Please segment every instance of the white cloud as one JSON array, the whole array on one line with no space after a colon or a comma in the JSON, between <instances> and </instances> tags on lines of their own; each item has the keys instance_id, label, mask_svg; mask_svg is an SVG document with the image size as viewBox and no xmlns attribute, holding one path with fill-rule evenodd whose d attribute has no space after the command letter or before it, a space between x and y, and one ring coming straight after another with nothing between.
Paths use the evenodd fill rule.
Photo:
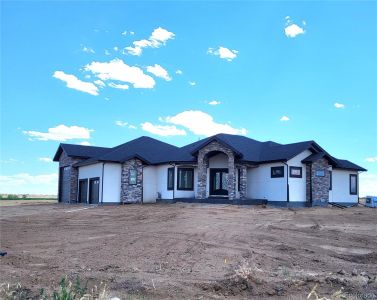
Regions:
<instances>
[{"instance_id":1,"label":"white cloud","mask_svg":"<svg viewBox=\"0 0 377 300\"><path fill-rule=\"evenodd\" d=\"M5 164L20 162L19 160L12 158L11 158L4 160L0 160L0 163Z\"/></svg>"},{"instance_id":2,"label":"white cloud","mask_svg":"<svg viewBox=\"0 0 377 300\"><path fill-rule=\"evenodd\" d=\"M127 35L127 31L123 31L121 34L121 35L126 36Z\"/></svg>"},{"instance_id":3,"label":"white cloud","mask_svg":"<svg viewBox=\"0 0 377 300\"><path fill-rule=\"evenodd\" d=\"M369 162L373 163L377 162L377 156L373 157L369 157L365 159L368 163Z\"/></svg>"},{"instance_id":4,"label":"white cloud","mask_svg":"<svg viewBox=\"0 0 377 300\"><path fill-rule=\"evenodd\" d=\"M8 175L0 175L0 179L1 193L24 194L28 193L41 194L57 194L58 173L36 175L32 175L28 173L18 173L20 174Z\"/></svg>"},{"instance_id":5,"label":"white cloud","mask_svg":"<svg viewBox=\"0 0 377 300\"><path fill-rule=\"evenodd\" d=\"M174 38L175 34L167 30L160 27L158 27L152 32L151 36L147 39L138 40L133 42L133 46L129 46L124 49L131 55L139 56L142 54L143 48L151 47L155 48L159 48L160 46L165 45L168 40Z\"/></svg>"},{"instance_id":6,"label":"white cloud","mask_svg":"<svg viewBox=\"0 0 377 300\"><path fill-rule=\"evenodd\" d=\"M285 35L289 38L294 38L299 35L305 33L305 31L303 28L292 22L289 16L287 16L285 17L286 21L286 24L284 29L285 33ZM305 27L306 23L306 22L304 21L302 22Z\"/></svg>"},{"instance_id":7,"label":"white cloud","mask_svg":"<svg viewBox=\"0 0 377 300\"><path fill-rule=\"evenodd\" d=\"M125 84L116 84L112 82L108 84L108 86L113 88L126 90L129 89L129 85Z\"/></svg>"},{"instance_id":8,"label":"white cloud","mask_svg":"<svg viewBox=\"0 0 377 300\"><path fill-rule=\"evenodd\" d=\"M53 162L51 158L49 157L41 157L37 160L48 163L52 163Z\"/></svg>"},{"instance_id":9,"label":"white cloud","mask_svg":"<svg viewBox=\"0 0 377 300\"><path fill-rule=\"evenodd\" d=\"M90 53L94 54L95 53L94 49L91 48L86 46L83 46L82 51L86 53Z\"/></svg>"},{"instance_id":10,"label":"white cloud","mask_svg":"<svg viewBox=\"0 0 377 300\"><path fill-rule=\"evenodd\" d=\"M334 105L335 108L340 109L345 108L345 105L341 103L335 102Z\"/></svg>"},{"instance_id":11,"label":"white cloud","mask_svg":"<svg viewBox=\"0 0 377 300\"><path fill-rule=\"evenodd\" d=\"M145 122L141 124L141 128L145 131L150 132L150 133L162 136L169 136L186 135L186 134L185 130L181 129L179 129L175 126L167 125L155 125L149 122Z\"/></svg>"},{"instance_id":12,"label":"white cloud","mask_svg":"<svg viewBox=\"0 0 377 300\"><path fill-rule=\"evenodd\" d=\"M115 46L114 45L113 49L116 53L119 49L119 47Z\"/></svg>"},{"instance_id":13,"label":"white cloud","mask_svg":"<svg viewBox=\"0 0 377 300\"><path fill-rule=\"evenodd\" d=\"M125 82L132 84L134 88L153 88L155 84L155 80L150 76L145 74L139 67L129 66L119 59L114 59L109 62L93 62L85 66L85 70L90 71L94 74L100 79L104 81L109 80L114 80L118 81Z\"/></svg>"},{"instance_id":14,"label":"white cloud","mask_svg":"<svg viewBox=\"0 0 377 300\"><path fill-rule=\"evenodd\" d=\"M359 176L359 186L360 190L359 194L361 197L368 196L376 196L377 194L377 174L371 173L361 173Z\"/></svg>"},{"instance_id":15,"label":"white cloud","mask_svg":"<svg viewBox=\"0 0 377 300\"><path fill-rule=\"evenodd\" d=\"M189 85L194 86L196 85L196 82L194 81L188 81Z\"/></svg>"},{"instance_id":16,"label":"white cloud","mask_svg":"<svg viewBox=\"0 0 377 300\"><path fill-rule=\"evenodd\" d=\"M88 146L92 145L87 141L83 141L79 143L79 145Z\"/></svg>"},{"instance_id":17,"label":"white cloud","mask_svg":"<svg viewBox=\"0 0 377 300\"><path fill-rule=\"evenodd\" d=\"M208 104L213 106L221 104L221 102L216 100L211 100L213 101L208 102Z\"/></svg>"},{"instance_id":18,"label":"white cloud","mask_svg":"<svg viewBox=\"0 0 377 300\"><path fill-rule=\"evenodd\" d=\"M280 121L288 121L291 119L287 116L282 116L280 119Z\"/></svg>"},{"instance_id":19,"label":"white cloud","mask_svg":"<svg viewBox=\"0 0 377 300\"><path fill-rule=\"evenodd\" d=\"M218 49L209 48L207 51L207 53L213 55L218 56L223 59L226 59L227 61L231 61L235 58L237 57L238 50L232 50L225 47L220 46Z\"/></svg>"},{"instance_id":20,"label":"white cloud","mask_svg":"<svg viewBox=\"0 0 377 300\"><path fill-rule=\"evenodd\" d=\"M177 69L175 73L178 75L182 75L183 73L183 71L179 69L178 70Z\"/></svg>"},{"instance_id":21,"label":"white cloud","mask_svg":"<svg viewBox=\"0 0 377 300\"><path fill-rule=\"evenodd\" d=\"M74 126L59 125L48 129L48 132L28 131L23 131L23 133L29 136L31 140L51 141L65 141L73 139L90 139L90 134L93 130L84 127Z\"/></svg>"},{"instance_id":22,"label":"white cloud","mask_svg":"<svg viewBox=\"0 0 377 300\"><path fill-rule=\"evenodd\" d=\"M99 80L95 80L94 83L100 87L102 88L105 87L105 83L103 81Z\"/></svg>"},{"instance_id":23,"label":"white cloud","mask_svg":"<svg viewBox=\"0 0 377 300\"><path fill-rule=\"evenodd\" d=\"M105 53L105 55L109 56L110 54L111 56L110 50L109 52L106 48Z\"/></svg>"},{"instance_id":24,"label":"white cloud","mask_svg":"<svg viewBox=\"0 0 377 300\"><path fill-rule=\"evenodd\" d=\"M66 86L69 88L77 90L94 95L98 95L98 90L97 86L90 82L86 82L79 80L76 76L68 74L66 74L62 71L55 71L53 75L53 77L63 81L66 82Z\"/></svg>"},{"instance_id":25,"label":"white cloud","mask_svg":"<svg viewBox=\"0 0 377 300\"><path fill-rule=\"evenodd\" d=\"M138 128L134 125L127 123L129 122L119 121L115 121L115 124L118 126L122 127L126 127L130 129L136 129Z\"/></svg>"},{"instance_id":26,"label":"white cloud","mask_svg":"<svg viewBox=\"0 0 377 300\"><path fill-rule=\"evenodd\" d=\"M248 131L244 128L234 128L228 124L223 124L215 122L212 116L208 114L201 111L189 110L180 113L174 116L164 118L164 121L171 124L183 126L195 134L203 136L210 136L219 133L237 134L242 135L246 135Z\"/></svg>"},{"instance_id":27,"label":"white cloud","mask_svg":"<svg viewBox=\"0 0 377 300\"><path fill-rule=\"evenodd\" d=\"M157 77L161 78L167 81L171 81L172 79L169 75L167 71L164 68L157 64L153 65L155 66L148 66L147 69L148 72L153 74Z\"/></svg>"}]
</instances>

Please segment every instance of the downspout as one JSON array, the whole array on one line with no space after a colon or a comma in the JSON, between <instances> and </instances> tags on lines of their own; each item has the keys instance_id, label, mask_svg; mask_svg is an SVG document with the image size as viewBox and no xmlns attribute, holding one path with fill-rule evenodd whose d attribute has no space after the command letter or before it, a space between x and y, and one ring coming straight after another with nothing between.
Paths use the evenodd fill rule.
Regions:
<instances>
[{"instance_id":1,"label":"downspout","mask_svg":"<svg viewBox=\"0 0 377 300\"><path fill-rule=\"evenodd\" d=\"M103 204L103 189L104 183L103 185L104 181L104 168L105 162L103 162L102 167L102 173L101 188L101 204Z\"/></svg>"},{"instance_id":2,"label":"downspout","mask_svg":"<svg viewBox=\"0 0 377 300\"><path fill-rule=\"evenodd\" d=\"M287 163L283 162L283 164L285 164L287 168L287 184L286 182L287 190L287 201L288 203L290 199L289 186L289 167Z\"/></svg>"}]
</instances>

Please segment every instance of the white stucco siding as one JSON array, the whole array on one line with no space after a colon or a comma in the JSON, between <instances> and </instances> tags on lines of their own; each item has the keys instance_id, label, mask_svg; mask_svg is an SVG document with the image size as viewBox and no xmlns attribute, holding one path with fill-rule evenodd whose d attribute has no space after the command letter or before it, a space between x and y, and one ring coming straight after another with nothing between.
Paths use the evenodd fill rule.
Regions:
<instances>
[{"instance_id":1,"label":"white stucco siding","mask_svg":"<svg viewBox=\"0 0 377 300\"><path fill-rule=\"evenodd\" d=\"M334 169L332 171L332 189L331 194L332 192L331 202L348 203L357 203L358 201L358 195L351 195L350 192L350 174L355 174L355 175L359 174L356 172L344 170Z\"/></svg>"},{"instance_id":2,"label":"white stucco siding","mask_svg":"<svg viewBox=\"0 0 377 300\"><path fill-rule=\"evenodd\" d=\"M79 176L78 174L78 179L87 179L99 177L100 178L99 189L99 202L101 202L102 188L102 163L98 163L90 165L80 167L78 168ZM88 184L88 191L87 196L89 196L89 181Z\"/></svg>"},{"instance_id":3,"label":"white stucco siding","mask_svg":"<svg viewBox=\"0 0 377 300\"><path fill-rule=\"evenodd\" d=\"M104 166L103 197L103 203L119 203L120 201L121 174L121 164L111 163L105 163Z\"/></svg>"},{"instance_id":4,"label":"white stucco siding","mask_svg":"<svg viewBox=\"0 0 377 300\"><path fill-rule=\"evenodd\" d=\"M157 181L158 167L152 166L147 166L143 168L143 202L146 203L152 203L156 202L157 196L158 198L157 191Z\"/></svg>"},{"instance_id":5,"label":"white stucco siding","mask_svg":"<svg viewBox=\"0 0 377 300\"><path fill-rule=\"evenodd\" d=\"M258 167L254 168L249 168L247 172L247 197L254 199L265 199L269 201L286 201L287 197L286 182L286 166L282 163L273 163L271 164L263 164ZM284 177L278 178L271 178L271 167L276 167L279 166L284 166Z\"/></svg>"},{"instance_id":6,"label":"white stucco siding","mask_svg":"<svg viewBox=\"0 0 377 300\"><path fill-rule=\"evenodd\" d=\"M289 167L301 167L302 169L302 176L301 178L289 177L289 194L290 202L305 202L306 200L306 165L301 163L301 161L307 157L312 154L312 152L308 150L304 151L288 161L287 163Z\"/></svg>"},{"instance_id":7,"label":"white stucco siding","mask_svg":"<svg viewBox=\"0 0 377 300\"><path fill-rule=\"evenodd\" d=\"M228 157L227 155L223 153L220 153L216 155L209 158L208 163L209 168L228 168Z\"/></svg>"},{"instance_id":8,"label":"white stucco siding","mask_svg":"<svg viewBox=\"0 0 377 300\"><path fill-rule=\"evenodd\" d=\"M167 189L167 176L168 168L172 167L172 165L166 164L164 165L160 165L156 167L156 185L157 193L159 193L161 197L161 199L173 199L173 191Z\"/></svg>"}]
</instances>

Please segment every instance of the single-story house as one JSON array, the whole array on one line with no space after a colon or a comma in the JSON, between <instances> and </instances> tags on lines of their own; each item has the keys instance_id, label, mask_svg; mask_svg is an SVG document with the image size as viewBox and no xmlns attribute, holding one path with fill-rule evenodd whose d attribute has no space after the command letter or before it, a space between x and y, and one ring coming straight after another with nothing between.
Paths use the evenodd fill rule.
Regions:
<instances>
[{"instance_id":1,"label":"single-story house","mask_svg":"<svg viewBox=\"0 0 377 300\"><path fill-rule=\"evenodd\" d=\"M307 205L325 205L330 202L349 204L358 202L358 173L365 169L347 160L338 159L330 155L314 141L307 141L289 144L281 144L270 141L262 142L242 136L226 134L218 134L181 147L177 147L149 137L143 136L112 148L64 144L60 144L54 157L54 161L59 162L59 201L65 203L86 203L90 204L123 203L152 203L159 199L173 201L178 199L186 201L202 199L214 202L263 200L269 203L282 204L287 203Z\"/></svg>"}]
</instances>

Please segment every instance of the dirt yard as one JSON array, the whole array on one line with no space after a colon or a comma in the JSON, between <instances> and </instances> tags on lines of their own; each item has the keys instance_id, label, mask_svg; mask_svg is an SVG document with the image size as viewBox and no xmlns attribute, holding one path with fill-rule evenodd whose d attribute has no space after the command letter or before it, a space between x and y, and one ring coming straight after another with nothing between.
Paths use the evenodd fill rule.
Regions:
<instances>
[{"instance_id":1,"label":"dirt yard","mask_svg":"<svg viewBox=\"0 0 377 300\"><path fill-rule=\"evenodd\" d=\"M218 205L195 205L183 204L110 206L90 208L55 204L1 207L1 250L9 253L0 259L1 283L20 283L30 296L37 296L40 288L57 287L60 280L65 275L73 281L78 275L90 285L107 284L109 296L116 296L122 299L216 299L220 298L243 299L305 299L315 285L318 295L329 297L343 287L342 294L347 299L377 299L377 210L362 207L346 209L329 208L282 209L251 206L245 207Z\"/></svg>"}]
</instances>

